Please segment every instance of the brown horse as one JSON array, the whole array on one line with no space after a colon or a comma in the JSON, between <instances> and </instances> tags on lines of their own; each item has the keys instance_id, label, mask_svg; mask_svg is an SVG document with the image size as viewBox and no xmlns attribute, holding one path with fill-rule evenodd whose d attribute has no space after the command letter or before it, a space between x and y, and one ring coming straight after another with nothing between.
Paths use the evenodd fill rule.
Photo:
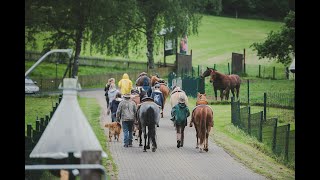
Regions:
<instances>
[{"instance_id":1,"label":"brown horse","mask_svg":"<svg viewBox=\"0 0 320 180\"><path fill-rule=\"evenodd\" d=\"M201 102L206 101L206 95L204 94L199 94L198 92L198 99L196 104L200 104L193 109L190 124L189 126L192 127L192 123L196 124L195 125L196 134L197 142L196 148L199 148L199 140L200 142L200 153L203 150L207 152L208 150L208 140L209 134L213 125L213 111L210 106L203 104L201 104Z\"/></svg>"},{"instance_id":2,"label":"brown horse","mask_svg":"<svg viewBox=\"0 0 320 180\"><path fill-rule=\"evenodd\" d=\"M220 93L220 100L222 101L224 96L223 91L225 90L222 85L221 82L217 81L216 81L212 82L212 83L215 96L215 100L217 100L217 92L219 89ZM202 75L199 77L204 78L210 76L210 73L215 69L207 67L206 71L204 71Z\"/></svg>"},{"instance_id":3,"label":"brown horse","mask_svg":"<svg viewBox=\"0 0 320 180\"><path fill-rule=\"evenodd\" d=\"M219 72L213 69L210 73L210 82L219 82L221 86L221 89L225 89L223 91L223 95L225 95L225 99L228 100L229 96L229 91L231 90L233 97L235 97L234 92L236 89L236 94L237 98L239 97L239 93L241 81L239 76L235 74L230 75L226 75Z\"/></svg>"},{"instance_id":4,"label":"brown horse","mask_svg":"<svg viewBox=\"0 0 320 180\"><path fill-rule=\"evenodd\" d=\"M159 90L162 92L164 98L163 103L164 103L163 106L164 108L166 101L166 100L169 95L170 91L169 87L165 84L164 80L162 80L156 76L152 76L151 79L151 86L154 86L156 82L159 82L160 86ZM163 110L162 108L161 114L161 118L163 118Z\"/></svg>"}]
</instances>

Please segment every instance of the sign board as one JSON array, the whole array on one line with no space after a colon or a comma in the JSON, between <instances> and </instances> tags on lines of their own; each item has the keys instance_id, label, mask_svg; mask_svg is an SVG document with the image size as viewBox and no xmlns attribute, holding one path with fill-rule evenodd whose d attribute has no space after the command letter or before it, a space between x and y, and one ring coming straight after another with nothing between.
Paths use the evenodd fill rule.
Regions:
<instances>
[{"instance_id":1,"label":"sign board","mask_svg":"<svg viewBox=\"0 0 320 180\"><path fill-rule=\"evenodd\" d=\"M164 55L166 56L175 54L175 46L176 48L175 44L176 44L175 40L169 39L167 40L165 40L165 44Z\"/></svg>"}]
</instances>

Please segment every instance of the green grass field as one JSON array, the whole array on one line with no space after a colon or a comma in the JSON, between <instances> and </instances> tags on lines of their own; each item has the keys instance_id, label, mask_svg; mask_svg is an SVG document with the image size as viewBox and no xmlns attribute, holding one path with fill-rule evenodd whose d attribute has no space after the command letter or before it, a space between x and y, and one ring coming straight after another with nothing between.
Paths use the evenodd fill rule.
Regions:
<instances>
[{"instance_id":1,"label":"green grass field","mask_svg":"<svg viewBox=\"0 0 320 180\"><path fill-rule=\"evenodd\" d=\"M263 60L257 61L256 52L252 51L249 47L252 43L263 41L271 30L275 31L279 30L283 23L270 21L257 20L239 19L204 15L201 23L199 27L198 35L189 35L188 40L188 50L193 52L193 65L204 65L223 64L231 61L231 56L232 52L243 53L243 49L246 48L246 63L251 64L269 63L269 60ZM146 62L147 60L145 53L146 51L146 47L139 50L136 54L130 53L130 59L140 61ZM43 38L45 38L48 33L45 32L37 36L38 39L37 48L27 47L27 50L34 50L41 51L43 44ZM95 49L91 55L88 47L86 50L81 52L81 56L88 56L118 58L125 59L122 57L112 57L95 52ZM155 49L155 62L163 61L163 46L161 43L157 52ZM174 62L175 58L174 56L167 56L166 58L167 62L172 63Z\"/></svg>"}]
</instances>

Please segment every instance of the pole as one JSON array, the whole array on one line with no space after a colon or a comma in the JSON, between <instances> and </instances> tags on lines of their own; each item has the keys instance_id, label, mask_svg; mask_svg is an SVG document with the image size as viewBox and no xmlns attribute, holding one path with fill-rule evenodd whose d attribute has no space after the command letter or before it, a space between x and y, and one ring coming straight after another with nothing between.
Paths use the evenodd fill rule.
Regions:
<instances>
[{"instance_id":1,"label":"pole","mask_svg":"<svg viewBox=\"0 0 320 180\"><path fill-rule=\"evenodd\" d=\"M43 55L30 69L25 73L25 77L26 77L32 72L34 68L40 64L49 54L57 52L63 52L68 53L69 57L71 57L72 53L73 50L71 49L54 49L56 50L52 50Z\"/></svg>"},{"instance_id":2,"label":"pole","mask_svg":"<svg viewBox=\"0 0 320 180\"><path fill-rule=\"evenodd\" d=\"M58 62L56 62L56 73L55 84L56 89L57 87L57 68Z\"/></svg>"},{"instance_id":3,"label":"pole","mask_svg":"<svg viewBox=\"0 0 320 180\"><path fill-rule=\"evenodd\" d=\"M246 55L245 52L246 52L244 47L244 53L243 57L244 63L244 73L246 73L246 69L245 56Z\"/></svg>"},{"instance_id":4,"label":"pole","mask_svg":"<svg viewBox=\"0 0 320 180\"><path fill-rule=\"evenodd\" d=\"M248 102L248 106L250 103L250 94L249 83L249 79L247 79L247 94Z\"/></svg>"}]
</instances>

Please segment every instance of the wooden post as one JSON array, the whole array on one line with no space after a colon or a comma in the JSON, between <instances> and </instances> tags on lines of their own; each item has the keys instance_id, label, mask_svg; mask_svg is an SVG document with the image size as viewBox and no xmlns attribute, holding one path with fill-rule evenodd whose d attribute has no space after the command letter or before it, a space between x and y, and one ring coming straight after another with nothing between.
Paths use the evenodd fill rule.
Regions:
<instances>
[{"instance_id":1,"label":"wooden post","mask_svg":"<svg viewBox=\"0 0 320 180\"><path fill-rule=\"evenodd\" d=\"M258 77L261 78L261 65L259 65Z\"/></svg>"},{"instance_id":2,"label":"wooden post","mask_svg":"<svg viewBox=\"0 0 320 180\"><path fill-rule=\"evenodd\" d=\"M81 158L81 164L102 164L102 160L101 153L103 152L99 151L82 151ZM86 170L86 169L80 171L80 179L100 180L101 180L101 171L99 170Z\"/></svg>"},{"instance_id":3,"label":"wooden post","mask_svg":"<svg viewBox=\"0 0 320 180\"><path fill-rule=\"evenodd\" d=\"M264 119L266 122L266 113L267 99L267 95L265 91L264 96Z\"/></svg>"},{"instance_id":4,"label":"wooden post","mask_svg":"<svg viewBox=\"0 0 320 180\"><path fill-rule=\"evenodd\" d=\"M248 108L248 134L251 135L251 109L249 105Z\"/></svg>"},{"instance_id":5,"label":"wooden post","mask_svg":"<svg viewBox=\"0 0 320 180\"><path fill-rule=\"evenodd\" d=\"M228 63L228 73L230 76L230 63Z\"/></svg>"},{"instance_id":6,"label":"wooden post","mask_svg":"<svg viewBox=\"0 0 320 180\"><path fill-rule=\"evenodd\" d=\"M289 127L287 127L286 136L285 151L285 158L288 162L288 156L289 142L290 128L290 124L286 125Z\"/></svg>"},{"instance_id":7,"label":"wooden post","mask_svg":"<svg viewBox=\"0 0 320 180\"><path fill-rule=\"evenodd\" d=\"M275 67L273 67L273 79L275 79Z\"/></svg>"},{"instance_id":8,"label":"wooden post","mask_svg":"<svg viewBox=\"0 0 320 180\"><path fill-rule=\"evenodd\" d=\"M198 65L198 78L200 75L200 65Z\"/></svg>"},{"instance_id":9,"label":"wooden post","mask_svg":"<svg viewBox=\"0 0 320 180\"><path fill-rule=\"evenodd\" d=\"M31 138L32 134L32 127L31 123L28 123L27 128L27 137L30 138Z\"/></svg>"},{"instance_id":10,"label":"wooden post","mask_svg":"<svg viewBox=\"0 0 320 180\"><path fill-rule=\"evenodd\" d=\"M245 47L244 49L243 59L244 61L244 73L246 73L246 69L245 56L246 55L245 52Z\"/></svg>"},{"instance_id":11,"label":"wooden post","mask_svg":"<svg viewBox=\"0 0 320 180\"><path fill-rule=\"evenodd\" d=\"M260 114L260 118L259 129L259 141L262 142L262 127L263 117L263 113L261 110Z\"/></svg>"},{"instance_id":12,"label":"wooden post","mask_svg":"<svg viewBox=\"0 0 320 180\"><path fill-rule=\"evenodd\" d=\"M275 118L275 123L273 131L273 137L272 146L272 150L275 154L276 150L276 143L277 129L277 124L278 120L279 119Z\"/></svg>"},{"instance_id":13,"label":"wooden post","mask_svg":"<svg viewBox=\"0 0 320 180\"><path fill-rule=\"evenodd\" d=\"M249 83L249 79L247 79L247 94L248 102L248 106L250 103L250 94Z\"/></svg>"}]
</instances>

